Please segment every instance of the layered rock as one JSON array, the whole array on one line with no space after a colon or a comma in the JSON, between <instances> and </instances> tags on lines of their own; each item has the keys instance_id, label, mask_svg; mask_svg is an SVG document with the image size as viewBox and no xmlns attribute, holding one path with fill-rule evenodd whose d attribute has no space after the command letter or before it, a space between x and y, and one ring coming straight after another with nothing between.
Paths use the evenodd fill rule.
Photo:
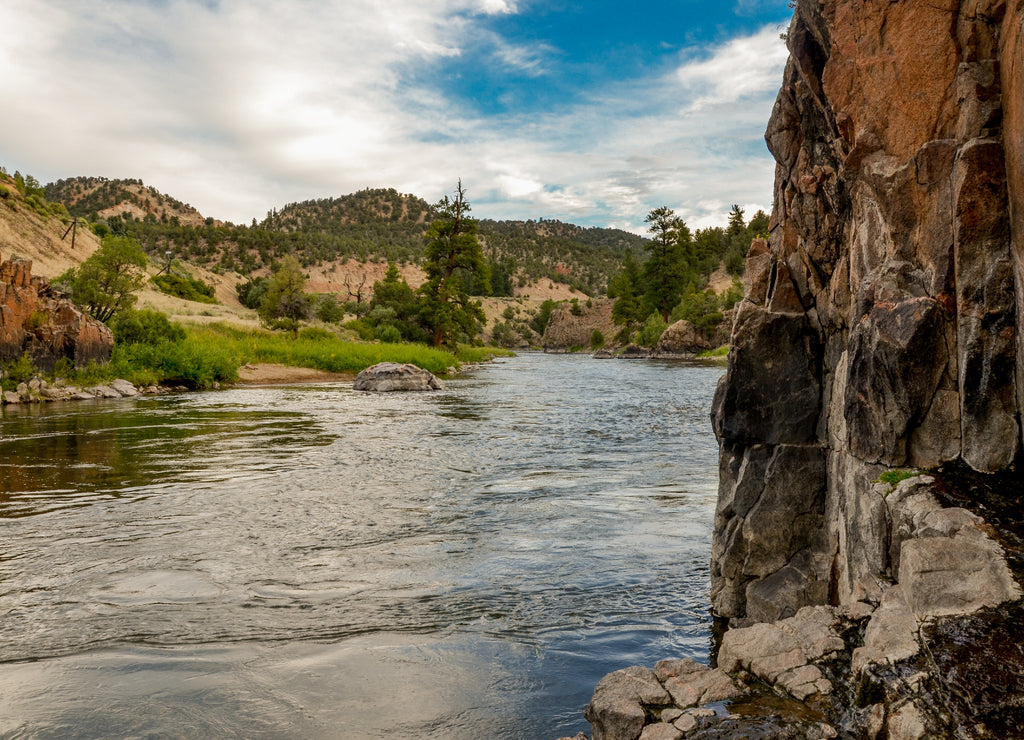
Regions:
<instances>
[{"instance_id":1,"label":"layered rock","mask_svg":"<svg viewBox=\"0 0 1024 740\"><path fill-rule=\"evenodd\" d=\"M903 466L931 468L956 459L985 473L1009 468L1020 454L1024 369L1019 317L1024 296L1024 189L1021 175L1024 117L1022 94L1024 1L978 0L970 2L892 3L875 0L800 0L788 35L791 55L765 139L777 161L775 203L769 239L755 243L748 254L746 294L735 323L728 373L715 398L713 421L722 446L720 495L713 558L713 606L718 615L743 622L785 617L807 604L849 604L871 591L871 582L897 578L898 564L886 549L893 532L892 507L872 487L883 470Z\"/></svg>"},{"instance_id":2,"label":"layered rock","mask_svg":"<svg viewBox=\"0 0 1024 740\"><path fill-rule=\"evenodd\" d=\"M67 299L51 291L43 278L31 276L32 261L14 258L0 263L0 363L10 363L26 352L38 370L49 373L60 359L67 358L80 368L84 368L91 362L103 363L109 361L113 346L113 335L106 325L83 313Z\"/></svg>"}]
</instances>

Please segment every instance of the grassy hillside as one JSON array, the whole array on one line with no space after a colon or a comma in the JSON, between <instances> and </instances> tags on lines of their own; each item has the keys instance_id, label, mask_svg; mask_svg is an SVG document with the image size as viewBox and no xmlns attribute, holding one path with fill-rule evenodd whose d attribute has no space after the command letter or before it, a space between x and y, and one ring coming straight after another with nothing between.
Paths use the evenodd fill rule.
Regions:
<instances>
[{"instance_id":1,"label":"grassy hillside","mask_svg":"<svg viewBox=\"0 0 1024 740\"><path fill-rule=\"evenodd\" d=\"M357 261L362 263L389 261L414 265L422 262L425 229L436 214L424 199L392 189L369 189L348 195L289 204L248 225L236 225L205 218L192 208L135 180L106 180L102 178L72 178L47 185L47 199L63 202L72 214L92 219L118 217L124 221L127 232L139 239L150 255L163 255L168 249L183 259L214 270L261 274L287 254L295 254L306 268ZM480 237L493 270L508 277L506 292L544 280L562 284L591 295L602 294L628 250L639 256L645 239L616 229L584 228L555 221L499 221L481 220Z\"/></svg>"}]
</instances>

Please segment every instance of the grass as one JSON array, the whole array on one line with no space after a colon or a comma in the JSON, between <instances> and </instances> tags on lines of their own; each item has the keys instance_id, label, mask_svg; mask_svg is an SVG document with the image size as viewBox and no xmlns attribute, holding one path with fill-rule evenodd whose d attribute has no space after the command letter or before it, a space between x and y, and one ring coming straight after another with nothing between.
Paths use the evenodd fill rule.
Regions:
<instances>
[{"instance_id":1,"label":"grass","mask_svg":"<svg viewBox=\"0 0 1024 740\"><path fill-rule=\"evenodd\" d=\"M882 482L894 487L902 481L922 474L923 471L917 469L897 468L884 471L878 478L878 482Z\"/></svg>"},{"instance_id":2,"label":"grass","mask_svg":"<svg viewBox=\"0 0 1024 740\"><path fill-rule=\"evenodd\" d=\"M305 329L297 335L242 328L217 323L200 326L186 326L187 334L183 341L116 345L109 364L74 370L65 363L57 373L75 385L90 386L122 377L138 386L159 385L183 385L194 388L210 388L216 383L230 383L238 380L237 369L247 363L273 363L337 373L356 373L372 365L385 361L414 364L437 375L447 375L450 368L459 368L462 362L476 363L514 354L500 348L459 346L457 354L419 344L362 343L342 340L327 330ZM5 385L28 374L25 359L11 368Z\"/></svg>"},{"instance_id":3,"label":"grass","mask_svg":"<svg viewBox=\"0 0 1024 740\"><path fill-rule=\"evenodd\" d=\"M730 350L730 345L724 345L714 349L703 351L697 354L697 358L702 359L714 359L727 357Z\"/></svg>"}]
</instances>

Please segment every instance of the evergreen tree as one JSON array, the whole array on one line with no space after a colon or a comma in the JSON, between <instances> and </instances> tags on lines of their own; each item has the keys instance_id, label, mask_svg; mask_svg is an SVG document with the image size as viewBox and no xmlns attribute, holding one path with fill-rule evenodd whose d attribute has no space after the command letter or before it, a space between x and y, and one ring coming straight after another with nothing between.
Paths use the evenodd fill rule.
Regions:
<instances>
[{"instance_id":1,"label":"evergreen tree","mask_svg":"<svg viewBox=\"0 0 1024 740\"><path fill-rule=\"evenodd\" d=\"M675 215L673 210L664 206L651 211L646 218L652 238L645 246L650 255L644 266L644 299L649 309L657 311L666 322L669 314L679 302L689 282L696 278L696 273L688 258L692 257L693 247L691 235L684 221Z\"/></svg>"},{"instance_id":2,"label":"evergreen tree","mask_svg":"<svg viewBox=\"0 0 1024 740\"><path fill-rule=\"evenodd\" d=\"M471 300L466 288L465 274L474 280L486 274L487 267L481 246L476 236L477 221L468 217L470 207L460 180L453 199L446 196L437 204L436 209L440 216L428 229L424 263L427 280L419 289L422 300L420 314L421 323L427 328L435 346L445 345L454 346L462 335L472 338L478 334L485 318L480 302Z\"/></svg>"}]
</instances>

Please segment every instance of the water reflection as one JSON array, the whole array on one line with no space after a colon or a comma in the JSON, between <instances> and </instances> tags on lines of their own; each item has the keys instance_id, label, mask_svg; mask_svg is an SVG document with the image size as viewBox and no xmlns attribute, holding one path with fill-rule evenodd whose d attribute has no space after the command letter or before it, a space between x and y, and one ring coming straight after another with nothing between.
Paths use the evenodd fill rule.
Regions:
<instances>
[{"instance_id":1,"label":"water reflection","mask_svg":"<svg viewBox=\"0 0 1024 740\"><path fill-rule=\"evenodd\" d=\"M254 389L7 413L0 417L0 522L6 535L0 545L0 608L6 617L0 637L0 728L35 736L90 736L93 706L108 706L110 734L196 734L346 737L553 737L586 728L579 713L600 675L621 666L678 654L702 659L708 649L707 566L716 474L716 448L706 420L717 369L528 355L475 370L437 394L357 394L342 386ZM157 697L149 709L140 708L144 696Z\"/></svg>"}]
</instances>

